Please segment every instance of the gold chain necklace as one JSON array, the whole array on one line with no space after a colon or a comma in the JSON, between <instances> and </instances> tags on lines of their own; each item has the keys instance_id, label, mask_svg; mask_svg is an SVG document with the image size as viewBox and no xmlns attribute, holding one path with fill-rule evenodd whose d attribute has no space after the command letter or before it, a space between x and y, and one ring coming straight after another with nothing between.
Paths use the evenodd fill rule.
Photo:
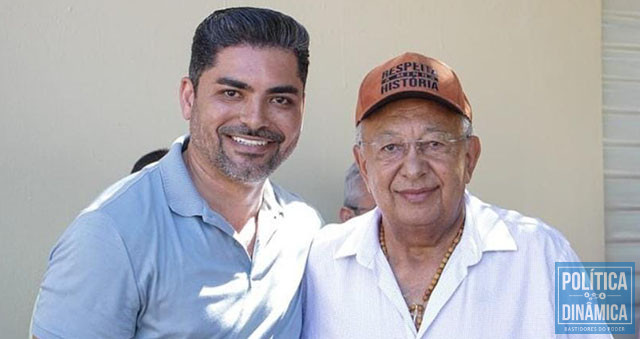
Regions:
<instances>
[{"instance_id":1,"label":"gold chain necklace","mask_svg":"<svg viewBox=\"0 0 640 339\"><path fill-rule=\"evenodd\" d=\"M464 218L462 224L437 269L429 285L425 291L422 298L422 304L414 303L408 306L409 311L417 330L419 330L424 312L426 308L426 305L435 287L438 282L443 270L454 250L461 238L464 225ZM381 223L379 230L379 240L382 251L389 261L389 257L385 241L385 235L384 228Z\"/></svg>"}]
</instances>

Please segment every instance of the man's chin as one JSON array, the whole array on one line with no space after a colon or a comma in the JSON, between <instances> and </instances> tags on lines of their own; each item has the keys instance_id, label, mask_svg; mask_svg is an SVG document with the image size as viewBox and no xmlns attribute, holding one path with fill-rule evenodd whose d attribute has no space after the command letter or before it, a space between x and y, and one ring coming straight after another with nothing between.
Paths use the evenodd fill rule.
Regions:
<instances>
[{"instance_id":1,"label":"man's chin","mask_svg":"<svg viewBox=\"0 0 640 339\"><path fill-rule=\"evenodd\" d=\"M438 221L438 217L437 214L427 210L427 207L412 206L411 208L404 208L400 211L396 212L398 219L402 222L408 225L423 225L432 224Z\"/></svg>"},{"instance_id":2,"label":"man's chin","mask_svg":"<svg viewBox=\"0 0 640 339\"><path fill-rule=\"evenodd\" d=\"M253 168L248 169L232 168L226 167L222 168L222 172L229 178L235 181L249 183L255 183L263 181L271 174L261 169L257 169Z\"/></svg>"},{"instance_id":3,"label":"man's chin","mask_svg":"<svg viewBox=\"0 0 640 339\"><path fill-rule=\"evenodd\" d=\"M273 164L273 158L266 159L260 158L246 158L239 161L233 161L229 159L219 162L217 167L227 176L232 179L243 182L259 182L263 181L269 177L277 167L278 164Z\"/></svg>"}]
</instances>

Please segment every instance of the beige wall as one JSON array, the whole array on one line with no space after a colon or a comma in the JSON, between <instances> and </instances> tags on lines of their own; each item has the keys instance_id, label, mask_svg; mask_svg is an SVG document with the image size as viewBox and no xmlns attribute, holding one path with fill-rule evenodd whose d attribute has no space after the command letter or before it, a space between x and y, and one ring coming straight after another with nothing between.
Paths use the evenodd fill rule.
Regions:
<instances>
[{"instance_id":1,"label":"beige wall","mask_svg":"<svg viewBox=\"0 0 640 339\"><path fill-rule=\"evenodd\" d=\"M312 38L312 52L303 136L296 152L274 178L318 207L328 221L334 221L341 201L343 173L351 161L352 124L357 88L367 69L408 49L443 59L458 71L474 108L475 128L483 143L483 152L471 189L485 200L541 218L564 232L584 260L603 259L603 232L601 114L600 2L591 0L389 1L307 1L268 1L269 6L289 13L308 27ZM223 6L250 3L237 1L0 1L0 142L4 155L0 161L0 330L6 339L25 335L32 306L51 246L79 210L110 183L127 174L134 161L143 153L168 144L187 129L180 117L177 96L178 80L187 70L190 41L195 27L210 11Z\"/></svg>"}]
</instances>

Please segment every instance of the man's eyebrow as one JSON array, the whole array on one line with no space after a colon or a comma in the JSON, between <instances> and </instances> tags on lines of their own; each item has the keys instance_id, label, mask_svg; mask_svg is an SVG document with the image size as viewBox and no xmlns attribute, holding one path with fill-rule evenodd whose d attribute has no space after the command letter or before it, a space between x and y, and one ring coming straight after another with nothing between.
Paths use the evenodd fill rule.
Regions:
<instances>
[{"instance_id":1,"label":"man's eyebrow","mask_svg":"<svg viewBox=\"0 0 640 339\"><path fill-rule=\"evenodd\" d=\"M377 139L382 138L395 137L400 135L400 134L393 131L385 130L376 135L375 138Z\"/></svg>"},{"instance_id":2,"label":"man's eyebrow","mask_svg":"<svg viewBox=\"0 0 640 339\"><path fill-rule=\"evenodd\" d=\"M428 134L442 134L446 137L452 137L455 135L453 134L442 130L435 127L427 127L423 129L423 133ZM386 138L401 137L402 133L392 130L383 130L376 135L376 138Z\"/></svg>"},{"instance_id":3,"label":"man's eyebrow","mask_svg":"<svg viewBox=\"0 0 640 339\"><path fill-rule=\"evenodd\" d=\"M298 95L299 91L296 87L289 85L285 85L281 86L278 86L270 88L267 91L268 94L289 93Z\"/></svg>"},{"instance_id":4,"label":"man's eyebrow","mask_svg":"<svg viewBox=\"0 0 640 339\"><path fill-rule=\"evenodd\" d=\"M455 134L451 132L434 127L428 127L424 129L424 133L430 133L441 134L445 136L446 137L455 137Z\"/></svg>"},{"instance_id":5,"label":"man's eyebrow","mask_svg":"<svg viewBox=\"0 0 640 339\"><path fill-rule=\"evenodd\" d=\"M218 78L216 82L217 84L226 85L240 89L246 89L251 90L252 88L247 83L237 80L230 78L224 77L220 77L222 78Z\"/></svg>"},{"instance_id":6,"label":"man's eyebrow","mask_svg":"<svg viewBox=\"0 0 640 339\"><path fill-rule=\"evenodd\" d=\"M447 133L447 132L438 128L432 127L428 127L423 129L422 133L426 134L441 133Z\"/></svg>"}]
</instances>

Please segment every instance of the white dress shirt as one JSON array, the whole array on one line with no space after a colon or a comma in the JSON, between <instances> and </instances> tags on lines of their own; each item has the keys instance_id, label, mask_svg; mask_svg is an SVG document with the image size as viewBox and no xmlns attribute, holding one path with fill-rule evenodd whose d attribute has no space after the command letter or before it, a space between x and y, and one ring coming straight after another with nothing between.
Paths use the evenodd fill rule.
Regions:
<instances>
[{"instance_id":1,"label":"white dress shirt","mask_svg":"<svg viewBox=\"0 0 640 339\"><path fill-rule=\"evenodd\" d=\"M564 336L554 334L554 263L580 261L565 238L556 230L537 219L526 217L514 211L504 210L487 204L466 192L466 220L462 237L446 266L430 298L423 317L421 328L417 331L388 262L379 245L378 232L380 212L377 208L370 212L341 224L328 225L319 232L314 240L308 262L305 277L306 295L303 310L303 338L513 338L552 338ZM587 335L571 334L567 338L580 338Z\"/></svg>"}]
</instances>

